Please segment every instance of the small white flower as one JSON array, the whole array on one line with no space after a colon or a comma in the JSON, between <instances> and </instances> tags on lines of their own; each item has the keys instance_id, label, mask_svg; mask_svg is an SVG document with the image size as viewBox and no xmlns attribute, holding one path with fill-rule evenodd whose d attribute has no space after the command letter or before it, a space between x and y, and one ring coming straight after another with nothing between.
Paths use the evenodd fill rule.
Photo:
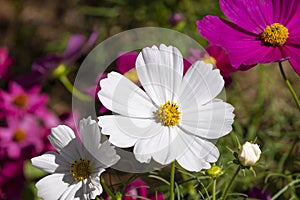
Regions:
<instances>
[{"instance_id":1,"label":"small white flower","mask_svg":"<svg viewBox=\"0 0 300 200\"><path fill-rule=\"evenodd\" d=\"M89 117L80 121L80 133L82 141L81 145L79 141L70 127L64 125L60 125L52 129L48 139L58 152L48 152L40 156L31 159L32 165L42 170L52 174L45 177L37 182L36 186L38 190L38 196L46 200L69 199L95 199L97 195L102 194L102 187L100 184L100 174L105 171L105 168L112 166L121 158L117 155L115 150L108 141L104 142L101 146L100 141L101 137L99 127L96 122Z\"/></svg>"},{"instance_id":2,"label":"small white flower","mask_svg":"<svg viewBox=\"0 0 300 200\"><path fill-rule=\"evenodd\" d=\"M254 165L260 159L261 151L258 145L257 144L253 144L249 142L245 142L245 144L243 144L238 154L238 158L240 162L243 166L249 167Z\"/></svg>"},{"instance_id":3,"label":"small white flower","mask_svg":"<svg viewBox=\"0 0 300 200\"><path fill-rule=\"evenodd\" d=\"M199 171L204 168L210 168L209 162L213 162L217 161L219 154L218 150L214 144L208 140L214 140L227 134L231 131L234 115L232 106L215 97L220 93L224 85L224 81L218 69L213 69L213 65L198 61L194 63L183 77L183 57L177 48L170 46L168 47L162 44L159 48L155 46L144 48L137 58L136 63L136 68L139 80L144 90L143 90L119 73L113 72L109 73L107 78L100 81L101 89L98 94L99 99L105 107L119 115L108 115L99 117L99 126L102 127L102 133L110 136L109 141L113 144L119 147L134 147L133 151L137 160L141 162L150 162L151 158L163 165L168 164L175 160L184 168L191 171Z\"/></svg>"}]
</instances>

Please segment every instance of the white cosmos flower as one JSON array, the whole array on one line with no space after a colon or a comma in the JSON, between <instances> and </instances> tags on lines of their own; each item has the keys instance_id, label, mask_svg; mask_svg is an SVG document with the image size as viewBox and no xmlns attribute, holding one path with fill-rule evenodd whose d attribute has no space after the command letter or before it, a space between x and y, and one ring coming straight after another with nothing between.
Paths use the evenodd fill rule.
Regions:
<instances>
[{"instance_id":1,"label":"white cosmos flower","mask_svg":"<svg viewBox=\"0 0 300 200\"><path fill-rule=\"evenodd\" d=\"M37 182L36 186L38 190L38 196L46 200L83 199L95 199L97 195L102 194L102 188L100 184L100 175L106 168L115 164L120 158L116 153L115 149L107 141L100 145L100 132L99 127L96 122L89 117L80 121L80 133L82 141L82 145L79 141L70 127L64 125L60 125L52 129L48 139L58 152L48 152L40 156L31 159L32 165L42 170L52 174L45 177Z\"/></svg>"},{"instance_id":2,"label":"white cosmos flower","mask_svg":"<svg viewBox=\"0 0 300 200\"><path fill-rule=\"evenodd\" d=\"M195 62L183 77L183 57L177 48L170 46L168 47L163 44L158 47L144 48L137 58L136 63L136 68L139 80L144 90L143 90L119 73L113 72L109 73L106 79L101 80L100 85L102 89L98 92L98 97L105 107L118 114L112 115L100 116L98 124L102 129L102 133L110 136L109 141L113 144L119 147L130 147L134 146L133 151L137 160L141 162L150 162L152 157L156 162L164 165L176 160L184 168L191 171L199 171L204 168L206 169L210 168L210 162L216 162L219 156L219 152L215 145L210 141L217 139L231 132L234 115L232 106L215 97L220 93L224 85L223 79L218 69L213 69L213 66L200 61Z\"/></svg>"}]
</instances>

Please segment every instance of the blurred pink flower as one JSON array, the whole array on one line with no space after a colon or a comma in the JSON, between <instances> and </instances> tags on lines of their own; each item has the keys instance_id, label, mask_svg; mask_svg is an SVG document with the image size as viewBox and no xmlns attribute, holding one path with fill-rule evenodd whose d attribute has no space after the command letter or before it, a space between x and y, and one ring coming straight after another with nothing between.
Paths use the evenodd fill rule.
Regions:
<instances>
[{"instance_id":1,"label":"blurred pink flower","mask_svg":"<svg viewBox=\"0 0 300 200\"><path fill-rule=\"evenodd\" d=\"M148 190L149 186L143 181L140 179L136 179L136 180L130 183L125 189L124 193L122 197L122 200L142 200L146 199L157 200L164 200L164 198L163 193L159 192L156 194L150 197L148 197ZM104 193L105 194L101 195L105 200L110 200L110 198Z\"/></svg>"},{"instance_id":2,"label":"blurred pink flower","mask_svg":"<svg viewBox=\"0 0 300 200\"><path fill-rule=\"evenodd\" d=\"M183 14L179 12L175 12L174 14L173 12L169 18L169 23L174 26L178 24L184 20L184 16Z\"/></svg>"},{"instance_id":3,"label":"blurred pink flower","mask_svg":"<svg viewBox=\"0 0 300 200\"><path fill-rule=\"evenodd\" d=\"M16 161L8 161L2 162L1 160L0 175L0 199L3 200L21 200L22 198L22 194L24 186L25 180L25 179L23 171L23 160L18 160Z\"/></svg>"},{"instance_id":4,"label":"blurred pink flower","mask_svg":"<svg viewBox=\"0 0 300 200\"><path fill-rule=\"evenodd\" d=\"M237 69L242 65L253 65L260 63L267 63L280 61L288 59L291 65L299 76L300 74L300 30L298 25L300 22L300 1L290 0L279 0L275 1L271 0L220 0L220 6L223 12L231 21L224 20L216 16L207 16L197 22L197 26L200 34L208 40L212 44L222 46L228 53L233 67Z\"/></svg>"},{"instance_id":5,"label":"blurred pink flower","mask_svg":"<svg viewBox=\"0 0 300 200\"><path fill-rule=\"evenodd\" d=\"M34 114L40 110L38 109L44 108L48 100L47 96L43 94L40 94L40 88L39 86L35 86L28 90L24 90L21 86L14 82L10 82L9 84L8 91L2 90L0 90L0 110L3 115L10 115L21 116L27 113L31 113Z\"/></svg>"},{"instance_id":6,"label":"blurred pink flower","mask_svg":"<svg viewBox=\"0 0 300 200\"><path fill-rule=\"evenodd\" d=\"M98 31L94 30L91 34L88 39L84 35L80 34L73 34L70 38L63 54L62 55L58 54L49 54L35 61L32 65L32 71L28 73L16 78L16 82L25 87L26 88L30 87L34 85L39 84L45 79L61 64L70 65L76 61L86 53L90 50L95 43L98 37Z\"/></svg>"},{"instance_id":7,"label":"blurred pink flower","mask_svg":"<svg viewBox=\"0 0 300 200\"><path fill-rule=\"evenodd\" d=\"M8 116L6 119L7 127L0 127L0 148L6 152L6 157L13 159L26 159L38 154L41 153L44 147L43 140L43 130L40 126L36 120L34 116L27 114L24 118L20 118Z\"/></svg>"},{"instance_id":8,"label":"blurred pink flower","mask_svg":"<svg viewBox=\"0 0 300 200\"><path fill-rule=\"evenodd\" d=\"M8 67L13 64L14 61L13 60L10 56L9 58L8 50L4 47L0 47L0 78L3 79L8 79L9 75L8 71Z\"/></svg>"},{"instance_id":9,"label":"blurred pink flower","mask_svg":"<svg viewBox=\"0 0 300 200\"><path fill-rule=\"evenodd\" d=\"M199 50L194 49L190 49L189 51L189 55L187 59L188 60L192 63L196 62L197 60L202 59L207 62L211 62L216 65L216 66L220 71L221 75L222 75L225 82L225 87L229 86L231 84L232 80L230 76L231 73L239 71L244 71L254 66L252 65L248 66L242 65L237 69L232 66L230 62L229 57L225 50L221 47L214 45L210 45L205 48L205 49L207 53L208 53L210 57L203 58L203 56Z\"/></svg>"},{"instance_id":10,"label":"blurred pink flower","mask_svg":"<svg viewBox=\"0 0 300 200\"><path fill-rule=\"evenodd\" d=\"M152 200L163 200L164 198L163 194L160 192L155 195L148 197L148 190L149 186L143 181L141 179L137 179L131 183L126 187L125 192L125 193L122 199L125 200L141 200L144 198L139 198L140 195L140 197L149 198Z\"/></svg>"}]
</instances>

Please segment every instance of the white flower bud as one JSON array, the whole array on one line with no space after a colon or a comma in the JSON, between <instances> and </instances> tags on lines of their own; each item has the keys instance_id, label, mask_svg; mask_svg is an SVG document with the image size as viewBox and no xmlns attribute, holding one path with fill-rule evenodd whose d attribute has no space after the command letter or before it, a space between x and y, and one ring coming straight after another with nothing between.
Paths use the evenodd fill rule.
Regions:
<instances>
[{"instance_id":1,"label":"white flower bud","mask_svg":"<svg viewBox=\"0 0 300 200\"><path fill-rule=\"evenodd\" d=\"M249 142L245 142L247 143L243 144L238 154L238 158L240 162L243 166L249 167L252 166L260 159L261 151L258 145L257 144L253 144Z\"/></svg>"}]
</instances>

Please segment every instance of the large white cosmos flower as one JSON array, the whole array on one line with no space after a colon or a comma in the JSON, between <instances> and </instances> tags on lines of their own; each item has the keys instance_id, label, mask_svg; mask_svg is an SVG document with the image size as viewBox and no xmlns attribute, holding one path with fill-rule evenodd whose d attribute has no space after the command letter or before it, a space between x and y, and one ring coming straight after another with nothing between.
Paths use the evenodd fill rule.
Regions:
<instances>
[{"instance_id":1,"label":"large white cosmos flower","mask_svg":"<svg viewBox=\"0 0 300 200\"><path fill-rule=\"evenodd\" d=\"M117 155L115 150L108 141L107 141L100 145L100 132L99 127L96 122L89 117L80 121L80 133L82 141L81 145L79 141L70 127L64 125L60 125L52 129L48 138L51 143L59 153L53 152L48 152L40 156L31 159L32 165L42 170L52 174L45 177L37 182L36 186L38 190L38 196L46 200L83 199L95 199L97 195L102 194L102 187L100 184L100 174L108 167L112 166L121 158Z\"/></svg>"},{"instance_id":2,"label":"large white cosmos flower","mask_svg":"<svg viewBox=\"0 0 300 200\"><path fill-rule=\"evenodd\" d=\"M136 68L139 80L144 90L143 90L119 73L113 72L109 73L106 79L101 80L100 85L102 89L98 92L98 97L105 107L118 114L112 115L100 116L98 124L102 129L102 133L110 136L109 141L113 144L119 147L134 147L133 151L137 160L141 162L150 162L152 157L156 162L164 165L176 160L184 168L191 171L199 171L204 168L210 168L210 162L216 162L219 156L219 152L215 145L209 140L214 140L227 134L231 131L234 115L232 106L215 97L220 93L224 85L223 79L218 69L213 69L213 66L200 61L195 62L183 77L183 57L177 48L170 46L168 47L163 44L158 47L144 48L137 58L136 63Z\"/></svg>"}]
</instances>

